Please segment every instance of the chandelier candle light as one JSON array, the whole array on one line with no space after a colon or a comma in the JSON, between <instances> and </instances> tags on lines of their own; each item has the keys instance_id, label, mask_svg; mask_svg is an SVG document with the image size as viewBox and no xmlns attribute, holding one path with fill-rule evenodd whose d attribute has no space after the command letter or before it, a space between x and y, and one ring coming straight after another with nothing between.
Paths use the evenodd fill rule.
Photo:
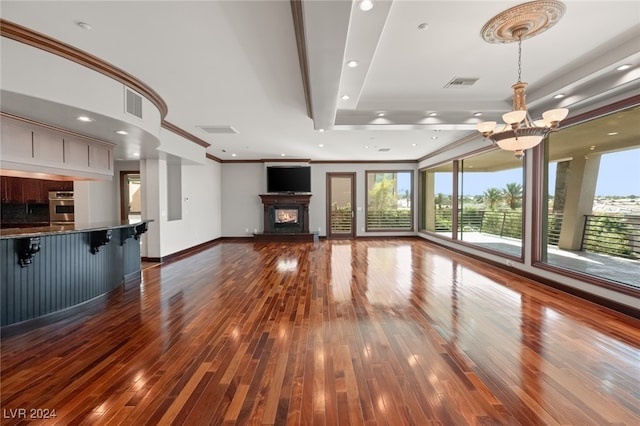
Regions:
<instances>
[{"instance_id":1,"label":"chandelier candle light","mask_svg":"<svg viewBox=\"0 0 640 426\"><path fill-rule=\"evenodd\" d=\"M513 85L513 111L503 114L504 126L496 127L496 121L477 123L477 129L483 136L491 139L502 149L514 152L516 158L520 159L524 157L524 151L537 145L552 131L558 128L559 122L567 116L569 110L565 108L554 109L544 112L541 120L533 121L528 112L525 100L525 90L527 83L521 81L521 44L523 39L529 38L546 30L555 24L562 16L565 10L565 5L558 1L533 1L509 9L492 18L482 29L481 34L484 40L490 43L503 43L518 42L518 82Z\"/></svg>"}]
</instances>

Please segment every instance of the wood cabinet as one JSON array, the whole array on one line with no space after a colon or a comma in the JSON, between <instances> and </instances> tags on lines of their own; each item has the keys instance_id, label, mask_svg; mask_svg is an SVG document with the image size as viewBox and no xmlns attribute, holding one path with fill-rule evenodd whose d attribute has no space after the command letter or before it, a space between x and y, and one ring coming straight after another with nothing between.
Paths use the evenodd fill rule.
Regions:
<instances>
[{"instance_id":1,"label":"wood cabinet","mask_svg":"<svg viewBox=\"0 0 640 426\"><path fill-rule=\"evenodd\" d=\"M73 191L73 181L61 181L46 180L42 181L43 185L43 193L48 196L48 191Z\"/></svg>"},{"instance_id":2,"label":"wood cabinet","mask_svg":"<svg viewBox=\"0 0 640 426\"><path fill-rule=\"evenodd\" d=\"M2 203L22 203L23 198L22 193L22 186L19 178L9 177L1 177L1 195Z\"/></svg>"},{"instance_id":3,"label":"wood cabinet","mask_svg":"<svg viewBox=\"0 0 640 426\"><path fill-rule=\"evenodd\" d=\"M43 193L43 189L42 180L37 179L23 178L22 181L22 199L24 203L48 203L48 198L47 194Z\"/></svg>"},{"instance_id":4,"label":"wood cabinet","mask_svg":"<svg viewBox=\"0 0 640 426\"><path fill-rule=\"evenodd\" d=\"M2 203L16 204L31 203L35 203L44 204L48 203L48 191L59 191L63 190L68 191L73 191L73 181L61 181L45 180L5 176L0 176L0 185L1 199Z\"/></svg>"}]
</instances>

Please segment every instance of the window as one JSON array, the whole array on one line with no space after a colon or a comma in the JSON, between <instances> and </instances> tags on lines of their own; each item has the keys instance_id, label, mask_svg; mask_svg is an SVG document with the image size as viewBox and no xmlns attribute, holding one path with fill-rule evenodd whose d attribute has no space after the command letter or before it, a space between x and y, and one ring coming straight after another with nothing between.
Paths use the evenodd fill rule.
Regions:
<instances>
[{"instance_id":1,"label":"window","mask_svg":"<svg viewBox=\"0 0 640 426\"><path fill-rule=\"evenodd\" d=\"M420 192L421 195L420 200L421 205L420 214L420 230L425 231L432 232L445 237L451 238L453 230L453 184L454 179L453 168L453 163L449 162L430 169L421 171Z\"/></svg>"},{"instance_id":2,"label":"window","mask_svg":"<svg viewBox=\"0 0 640 426\"><path fill-rule=\"evenodd\" d=\"M522 258L523 219L524 215L523 210L524 189L523 178L523 161L515 158L512 152L496 149L460 161L458 205L458 239L488 249Z\"/></svg>"},{"instance_id":3,"label":"window","mask_svg":"<svg viewBox=\"0 0 640 426\"><path fill-rule=\"evenodd\" d=\"M640 105L569 127L551 134L545 148L544 168L546 181L543 185L546 193L543 205L541 235L541 261L551 266L640 289L640 190L640 125Z\"/></svg>"},{"instance_id":4,"label":"window","mask_svg":"<svg viewBox=\"0 0 640 426\"><path fill-rule=\"evenodd\" d=\"M367 231L413 231L412 183L413 177L413 171L366 171L366 178L367 195L366 227Z\"/></svg>"}]
</instances>

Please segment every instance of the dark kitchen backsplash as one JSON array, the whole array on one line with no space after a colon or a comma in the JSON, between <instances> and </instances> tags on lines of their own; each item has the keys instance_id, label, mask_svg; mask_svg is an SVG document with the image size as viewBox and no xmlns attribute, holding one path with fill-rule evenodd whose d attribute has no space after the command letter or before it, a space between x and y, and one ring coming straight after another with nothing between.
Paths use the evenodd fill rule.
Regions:
<instances>
[{"instance_id":1,"label":"dark kitchen backsplash","mask_svg":"<svg viewBox=\"0 0 640 426\"><path fill-rule=\"evenodd\" d=\"M2 203L0 207L0 220L3 224L12 223L40 223L49 222L49 204L33 204L29 203L19 204L6 204Z\"/></svg>"}]
</instances>

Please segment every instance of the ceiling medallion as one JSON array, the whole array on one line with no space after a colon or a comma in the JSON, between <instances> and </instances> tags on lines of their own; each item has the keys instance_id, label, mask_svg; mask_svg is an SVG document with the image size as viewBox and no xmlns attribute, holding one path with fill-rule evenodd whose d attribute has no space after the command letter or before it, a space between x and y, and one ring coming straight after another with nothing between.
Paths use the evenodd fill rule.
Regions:
<instances>
[{"instance_id":1,"label":"ceiling medallion","mask_svg":"<svg viewBox=\"0 0 640 426\"><path fill-rule=\"evenodd\" d=\"M509 43L518 41L520 35L522 40L532 37L545 31L557 23L563 15L566 9L565 5L561 1L547 0L540 0L522 4L509 9L497 15L488 21L481 30L481 36L486 42L493 43Z\"/></svg>"}]
</instances>

